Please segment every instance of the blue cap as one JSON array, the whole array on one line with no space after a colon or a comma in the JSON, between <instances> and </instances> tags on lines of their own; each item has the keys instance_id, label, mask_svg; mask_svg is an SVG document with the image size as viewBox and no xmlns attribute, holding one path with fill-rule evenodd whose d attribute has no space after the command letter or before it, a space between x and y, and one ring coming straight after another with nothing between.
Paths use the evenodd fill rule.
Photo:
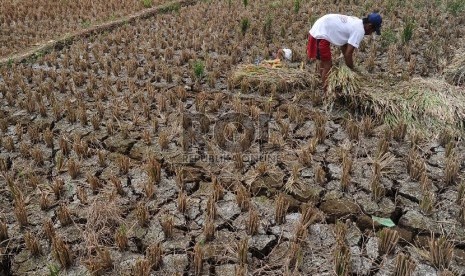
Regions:
<instances>
[{"instance_id":1,"label":"blue cap","mask_svg":"<svg viewBox=\"0 0 465 276\"><path fill-rule=\"evenodd\" d=\"M376 34L379 35L380 35L380 31L382 20L382 18L380 14L378 13L370 13L367 18L368 18L368 22L372 24L375 28Z\"/></svg>"}]
</instances>

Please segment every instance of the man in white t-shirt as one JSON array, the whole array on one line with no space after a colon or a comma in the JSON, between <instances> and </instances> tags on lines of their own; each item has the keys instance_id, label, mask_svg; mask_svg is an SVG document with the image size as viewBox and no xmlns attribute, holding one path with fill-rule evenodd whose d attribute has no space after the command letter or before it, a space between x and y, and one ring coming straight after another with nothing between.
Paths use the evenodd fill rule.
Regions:
<instances>
[{"instance_id":1,"label":"man in white t-shirt","mask_svg":"<svg viewBox=\"0 0 465 276\"><path fill-rule=\"evenodd\" d=\"M375 12L362 19L356 17L338 14L327 14L317 20L313 25L309 33L307 48L307 55L310 60L320 59L320 73L325 91L327 86L326 78L332 66L332 61L330 44L341 47L346 65L353 70L355 70L353 62L353 53L355 49L359 47L360 43L365 35L371 35L374 31L380 36L380 31L382 19L378 13Z\"/></svg>"}]
</instances>

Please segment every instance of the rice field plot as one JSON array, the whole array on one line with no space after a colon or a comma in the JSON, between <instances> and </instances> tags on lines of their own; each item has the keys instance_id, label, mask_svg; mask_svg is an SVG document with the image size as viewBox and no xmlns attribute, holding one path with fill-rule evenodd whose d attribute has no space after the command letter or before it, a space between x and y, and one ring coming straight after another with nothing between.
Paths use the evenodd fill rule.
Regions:
<instances>
[{"instance_id":1,"label":"rice field plot","mask_svg":"<svg viewBox=\"0 0 465 276\"><path fill-rule=\"evenodd\" d=\"M114 30L77 41L59 51L54 51L28 63L12 64L0 68L0 134L0 229L1 273L17 275L83 275L350 275L463 274L465 186L463 182L465 146L460 136L442 131L437 137L425 137L414 131L408 131L404 122L388 125L369 114L352 114L342 107L329 110L320 104L325 101L318 87L283 90L243 93L238 89L229 89L228 81L237 66L253 63L257 56L265 57L279 45L291 46L300 62L304 59L306 34L312 17L332 10L363 13L355 3L342 6L317 4L305 1L203 2L122 26ZM388 68L389 55L376 51L373 76L400 83L403 79L423 75L439 78L438 63L427 62L426 45L413 37L409 49L415 49L418 63L409 72L403 51L390 51L395 64ZM368 39L358 54L358 61L368 67L372 48L381 47L380 41ZM442 9L413 5L396 11L418 16L419 23L427 13L426 8ZM426 29L439 38L458 33L455 26ZM386 18L394 18L396 12L388 9L390 4L385 2ZM315 75L313 64L303 68ZM439 50L455 46L453 41L447 46L440 44ZM386 27L395 26L392 20L386 19ZM392 44L404 49L400 41ZM408 13L411 8L422 12Z\"/></svg>"},{"instance_id":2,"label":"rice field plot","mask_svg":"<svg viewBox=\"0 0 465 276\"><path fill-rule=\"evenodd\" d=\"M170 2L162 0L126 0L118 1L114 0L104 1L91 1L87 0L69 1L60 1L46 0L32 1L28 0L24 1L16 1L2 0L0 3L0 57L5 58L11 55L25 50L31 47L36 46L62 35L91 27L96 24L114 20L141 10Z\"/></svg>"}]
</instances>

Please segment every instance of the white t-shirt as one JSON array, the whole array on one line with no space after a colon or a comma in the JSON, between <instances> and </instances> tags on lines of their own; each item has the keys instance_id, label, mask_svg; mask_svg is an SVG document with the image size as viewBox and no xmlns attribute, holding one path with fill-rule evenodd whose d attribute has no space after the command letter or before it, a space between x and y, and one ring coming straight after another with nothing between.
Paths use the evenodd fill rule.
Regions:
<instances>
[{"instance_id":1,"label":"white t-shirt","mask_svg":"<svg viewBox=\"0 0 465 276\"><path fill-rule=\"evenodd\" d=\"M317 20L313 25L310 31L310 35L317 39L324 39L337 46L341 46L347 44L347 43L351 45L356 48L358 48L365 34L363 23L362 19L356 17L338 14L327 14Z\"/></svg>"}]
</instances>

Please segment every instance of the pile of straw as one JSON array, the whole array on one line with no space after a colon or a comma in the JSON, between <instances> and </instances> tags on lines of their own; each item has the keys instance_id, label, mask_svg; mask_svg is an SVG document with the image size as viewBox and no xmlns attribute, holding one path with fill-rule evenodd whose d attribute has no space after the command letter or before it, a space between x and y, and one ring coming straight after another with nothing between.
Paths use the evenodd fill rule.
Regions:
<instances>
[{"instance_id":1,"label":"pile of straw","mask_svg":"<svg viewBox=\"0 0 465 276\"><path fill-rule=\"evenodd\" d=\"M400 121L405 122L409 126L433 135L445 129L463 132L465 128L465 92L461 88L449 84L443 80L437 79L414 78L408 81L403 81L394 85L370 79L362 79L355 73L347 69L336 68L330 75L328 81L328 91L332 92L335 99L349 107L365 114L370 114L389 124L394 124Z\"/></svg>"},{"instance_id":2,"label":"pile of straw","mask_svg":"<svg viewBox=\"0 0 465 276\"><path fill-rule=\"evenodd\" d=\"M465 86L465 57L462 52L461 53L455 56L450 65L449 65L445 68L444 73L445 78L450 84L458 86Z\"/></svg>"},{"instance_id":3,"label":"pile of straw","mask_svg":"<svg viewBox=\"0 0 465 276\"><path fill-rule=\"evenodd\" d=\"M248 65L239 65L232 74L229 80L229 88L240 88L244 92L249 92L262 91L267 92L275 90L277 92L285 93L300 89L313 89L318 85L319 80L316 76L305 69L284 67L280 68L273 68L261 65L246 64Z\"/></svg>"}]
</instances>

